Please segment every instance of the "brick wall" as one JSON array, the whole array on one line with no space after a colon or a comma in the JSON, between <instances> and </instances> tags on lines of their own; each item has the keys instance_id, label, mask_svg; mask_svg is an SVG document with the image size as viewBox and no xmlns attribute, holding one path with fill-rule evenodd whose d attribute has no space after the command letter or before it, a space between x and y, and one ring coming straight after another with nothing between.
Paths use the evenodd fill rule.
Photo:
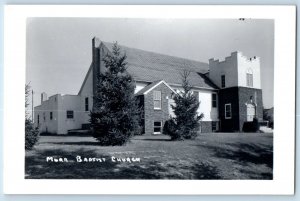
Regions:
<instances>
[{"instance_id":1,"label":"brick wall","mask_svg":"<svg viewBox=\"0 0 300 201\"><path fill-rule=\"evenodd\" d=\"M145 132L145 120L144 116L145 118L144 105L144 95L140 95L136 97L138 102L138 106L140 109L140 119L141 133L139 134L144 134Z\"/></svg>"},{"instance_id":2,"label":"brick wall","mask_svg":"<svg viewBox=\"0 0 300 201\"><path fill-rule=\"evenodd\" d=\"M100 53L100 49L97 47L93 47L92 58L93 74L93 94L96 94L97 89L98 77L100 73L100 60L101 58ZM94 103L93 101L93 105L97 105ZM94 41L93 42L94 44Z\"/></svg>"},{"instance_id":3,"label":"brick wall","mask_svg":"<svg viewBox=\"0 0 300 201\"><path fill-rule=\"evenodd\" d=\"M247 120L247 110L246 103L251 101L250 100L251 95L254 101L255 98L255 91L256 93L256 100L257 106L256 110L258 119L262 119L263 114L262 91L261 89L256 89L244 87L230 87L232 88L227 88L219 90L219 117L221 122L220 131L227 132L241 132L244 124ZM225 104L231 103L232 117L231 119L225 119Z\"/></svg>"},{"instance_id":4,"label":"brick wall","mask_svg":"<svg viewBox=\"0 0 300 201\"><path fill-rule=\"evenodd\" d=\"M239 104L238 91L238 87L233 87L229 88L221 89L219 91L219 118L221 122L220 129L220 131L227 132L239 131ZM230 119L225 119L225 104L229 104L227 103L231 103L232 118Z\"/></svg>"},{"instance_id":5,"label":"brick wall","mask_svg":"<svg viewBox=\"0 0 300 201\"><path fill-rule=\"evenodd\" d=\"M216 122L216 130L214 131L212 131L212 121L201 121L200 125L201 127L201 133L207 133L218 132L219 130L219 122Z\"/></svg>"},{"instance_id":6,"label":"brick wall","mask_svg":"<svg viewBox=\"0 0 300 201\"><path fill-rule=\"evenodd\" d=\"M162 128L163 128L165 121L169 119L168 102L167 95L170 99L171 95L171 91L172 92L165 84L162 83L155 88L156 89L151 90L148 94L144 95L144 113L145 117L144 124L145 134L149 135L153 134L154 130L154 121L161 121L162 123ZM153 91L161 91L161 98L162 102L161 106L161 110L155 110L154 108Z\"/></svg>"},{"instance_id":7,"label":"brick wall","mask_svg":"<svg viewBox=\"0 0 300 201\"><path fill-rule=\"evenodd\" d=\"M210 121L201 121L200 125L201 127L201 133L211 133L212 131L212 122Z\"/></svg>"},{"instance_id":8,"label":"brick wall","mask_svg":"<svg viewBox=\"0 0 300 201\"><path fill-rule=\"evenodd\" d=\"M263 109L262 94L262 90L260 89L256 89L243 87L239 87L239 106L240 130L241 132L244 124L247 120L247 110L246 103L250 103L250 97L252 96L254 102L255 96L255 91L256 93L256 103L257 105L256 110L256 114L259 121L261 121L263 117Z\"/></svg>"}]
</instances>

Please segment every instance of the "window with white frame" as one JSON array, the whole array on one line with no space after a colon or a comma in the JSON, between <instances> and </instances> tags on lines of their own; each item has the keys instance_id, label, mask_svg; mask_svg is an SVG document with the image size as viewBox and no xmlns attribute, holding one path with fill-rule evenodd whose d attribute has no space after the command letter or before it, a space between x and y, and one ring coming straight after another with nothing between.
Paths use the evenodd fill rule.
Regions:
<instances>
[{"instance_id":1,"label":"window with white frame","mask_svg":"<svg viewBox=\"0 0 300 201\"><path fill-rule=\"evenodd\" d=\"M225 104L225 119L231 119L232 117L231 104L229 103L230 104Z\"/></svg>"},{"instance_id":2,"label":"window with white frame","mask_svg":"<svg viewBox=\"0 0 300 201\"><path fill-rule=\"evenodd\" d=\"M154 109L161 109L161 91L153 91L154 105Z\"/></svg>"},{"instance_id":3,"label":"window with white frame","mask_svg":"<svg viewBox=\"0 0 300 201\"><path fill-rule=\"evenodd\" d=\"M217 107L217 95L218 94L214 93L212 95L212 107L215 108Z\"/></svg>"},{"instance_id":4,"label":"window with white frame","mask_svg":"<svg viewBox=\"0 0 300 201\"><path fill-rule=\"evenodd\" d=\"M251 69L248 69L246 75L247 86L249 87L253 87L253 73Z\"/></svg>"},{"instance_id":5,"label":"window with white frame","mask_svg":"<svg viewBox=\"0 0 300 201\"><path fill-rule=\"evenodd\" d=\"M155 121L154 124L154 134L161 134L162 126L162 122L160 121Z\"/></svg>"}]
</instances>

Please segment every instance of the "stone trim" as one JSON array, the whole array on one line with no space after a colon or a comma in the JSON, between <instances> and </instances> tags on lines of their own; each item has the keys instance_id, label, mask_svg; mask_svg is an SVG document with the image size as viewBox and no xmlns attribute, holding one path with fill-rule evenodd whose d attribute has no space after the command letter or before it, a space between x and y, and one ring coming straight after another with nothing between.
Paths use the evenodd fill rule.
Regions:
<instances>
[{"instance_id":1,"label":"stone trim","mask_svg":"<svg viewBox=\"0 0 300 201\"><path fill-rule=\"evenodd\" d=\"M173 93L177 93L163 80L162 80L156 84L152 87L143 93L145 96L147 94L158 86L162 83L168 87Z\"/></svg>"}]
</instances>

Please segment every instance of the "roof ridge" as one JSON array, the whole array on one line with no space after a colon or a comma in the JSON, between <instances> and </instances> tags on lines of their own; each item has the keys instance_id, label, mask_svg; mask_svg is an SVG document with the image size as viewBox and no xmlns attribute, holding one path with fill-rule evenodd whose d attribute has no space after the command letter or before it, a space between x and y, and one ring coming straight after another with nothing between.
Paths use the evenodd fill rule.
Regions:
<instances>
[{"instance_id":1,"label":"roof ridge","mask_svg":"<svg viewBox=\"0 0 300 201\"><path fill-rule=\"evenodd\" d=\"M127 45L120 45L121 52L126 52L127 57L126 61L128 65L127 66L127 71L132 75L133 79L145 82L149 84L154 83L160 82L162 80L166 82L166 83L181 84L180 72L184 70L191 72L189 79L193 86L212 90L216 89L215 85L208 81L204 76L201 76L197 73L202 73L207 72L209 67L208 63L198 61L165 54L126 46ZM104 52L108 53L112 51L113 43L100 40L102 41L99 48L103 48Z\"/></svg>"},{"instance_id":2,"label":"roof ridge","mask_svg":"<svg viewBox=\"0 0 300 201\"><path fill-rule=\"evenodd\" d=\"M205 64L209 64L208 63L201 61L185 58L177 56L170 55L168 54L155 52L153 51L147 50L131 47L124 45L122 45L118 43L119 46L122 47L130 49L132 49L145 52L150 53L157 55L166 56L170 57L184 60L189 61ZM115 43L103 41L100 42L103 42L104 45L108 44L112 45Z\"/></svg>"}]
</instances>

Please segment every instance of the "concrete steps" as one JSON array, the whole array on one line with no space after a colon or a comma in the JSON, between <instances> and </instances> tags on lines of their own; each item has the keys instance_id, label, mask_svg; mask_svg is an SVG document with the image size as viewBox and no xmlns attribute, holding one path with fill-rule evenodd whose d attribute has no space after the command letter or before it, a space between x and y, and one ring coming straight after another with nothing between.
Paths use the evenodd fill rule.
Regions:
<instances>
[{"instance_id":1,"label":"concrete steps","mask_svg":"<svg viewBox=\"0 0 300 201\"><path fill-rule=\"evenodd\" d=\"M259 130L264 133L273 133L273 129L265 126L261 126Z\"/></svg>"}]
</instances>

